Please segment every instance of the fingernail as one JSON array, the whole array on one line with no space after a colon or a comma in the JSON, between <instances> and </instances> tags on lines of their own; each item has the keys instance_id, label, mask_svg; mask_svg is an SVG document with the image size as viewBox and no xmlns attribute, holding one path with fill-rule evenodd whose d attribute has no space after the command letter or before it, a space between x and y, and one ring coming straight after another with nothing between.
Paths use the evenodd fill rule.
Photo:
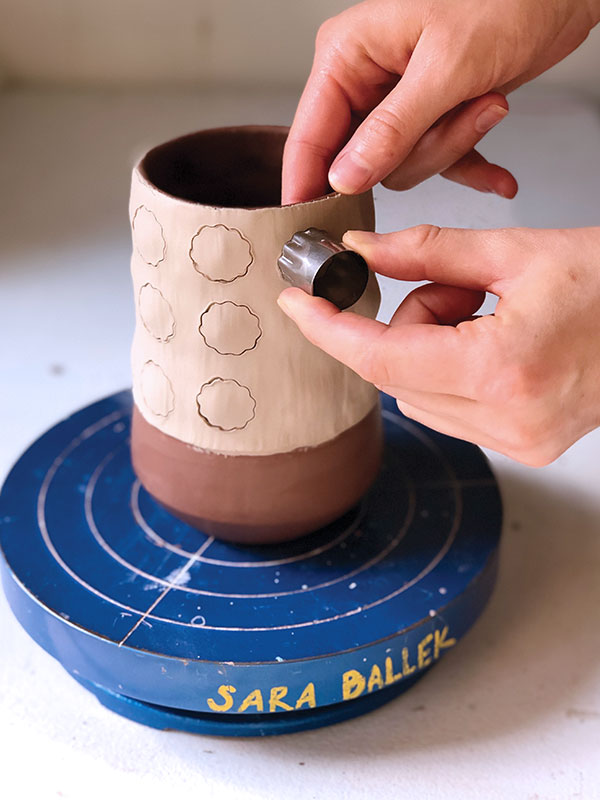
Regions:
<instances>
[{"instance_id":1,"label":"fingernail","mask_svg":"<svg viewBox=\"0 0 600 800\"><path fill-rule=\"evenodd\" d=\"M286 313L289 313L293 308L295 303L297 305L299 299L303 299L306 295L304 291L298 288L290 287L283 290L279 295L277 299L278 306Z\"/></svg>"},{"instance_id":2,"label":"fingernail","mask_svg":"<svg viewBox=\"0 0 600 800\"><path fill-rule=\"evenodd\" d=\"M486 184L485 186L477 187L479 191L484 192L495 194L503 198L508 199L512 199L514 193L510 190L505 188L492 186Z\"/></svg>"},{"instance_id":3,"label":"fingernail","mask_svg":"<svg viewBox=\"0 0 600 800\"><path fill-rule=\"evenodd\" d=\"M350 230L345 233L342 238L342 242L346 245L352 248L358 248L369 245L373 240L378 235L370 231L358 230Z\"/></svg>"},{"instance_id":4,"label":"fingernail","mask_svg":"<svg viewBox=\"0 0 600 800\"><path fill-rule=\"evenodd\" d=\"M492 104L482 111L476 119L474 127L477 132L482 134L487 132L500 122L507 115L508 110L496 104Z\"/></svg>"},{"instance_id":5,"label":"fingernail","mask_svg":"<svg viewBox=\"0 0 600 800\"><path fill-rule=\"evenodd\" d=\"M372 168L363 160L361 155L355 151L348 151L342 153L334 163L330 169L328 177L329 182L333 189L344 194L350 194L359 192L368 187L372 174Z\"/></svg>"},{"instance_id":6,"label":"fingernail","mask_svg":"<svg viewBox=\"0 0 600 800\"><path fill-rule=\"evenodd\" d=\"M284 292L279 295L277 299L277 303L281 309L285 312L287 311L288 307L287 300L287 296L286 298L285 293L285 289Z\"/></svg>"},{"instance_id":7,"label":"fingernail","mask_svg":"<svg viewBox=\"0 0 600 800\"><path fill-rule=\"evenodd\" d=\"M485 193L494 194L500 196L504 196L499 189L491 185L486 184L475 187L478 192Z\"/></svg>"}]
</instances>

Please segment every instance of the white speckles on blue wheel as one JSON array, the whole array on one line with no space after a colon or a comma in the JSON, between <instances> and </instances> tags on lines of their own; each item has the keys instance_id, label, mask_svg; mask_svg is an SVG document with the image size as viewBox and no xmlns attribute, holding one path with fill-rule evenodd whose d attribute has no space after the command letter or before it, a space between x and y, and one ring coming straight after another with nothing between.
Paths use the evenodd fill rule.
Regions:
<instances>
[{"instance_id":1,"label":"white speckles on blue wheel","mask_svg":"<svg viewBox=\"0 0 600 800\"><path fill-rule=\"evenodd\" d=\"M330 724L374 708L410 686L456 642L480 614L494 586L501 521L500 497L485 458L476 447L432 432L401 417L391 399L383 398L386 446L382 472L361 505L331 525L297 541L275 546L245 547L217 541L173 518L141 488L132 471L128 443L131 397L126 391L93 404L51 429L26 452L12 470L0 495L0 540L4 588L14 613L31 636L112 710L155 727L234 735L264 735Z\"/></svg>"}]
</instances>

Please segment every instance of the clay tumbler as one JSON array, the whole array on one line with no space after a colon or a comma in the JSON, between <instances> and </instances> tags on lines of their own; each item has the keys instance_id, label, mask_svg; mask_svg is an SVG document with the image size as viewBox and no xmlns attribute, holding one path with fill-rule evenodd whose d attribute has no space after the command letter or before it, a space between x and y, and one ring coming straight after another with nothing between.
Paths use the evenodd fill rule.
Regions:
<instances>
[{"instance_id":1,"label":"clay tumbler","mask_svg":"<svg viewBox=\"0 0 600 800\"><path fill-rule=\"evenodd\" d=\"M143 486L173 514L214 536L250 544L292 539L327 524L354 506L374 479L379 466L382 440L378 392L359 376L308 342L278 307L275 299L287 284L277 264L284 244L297 232L316 227L338 240L348 228L373 230L374 216L371 192L352 197L332 193L307 203L280 206L282 152L288 129L275 127L241 127L201 131L151 149L133 170L130 209L133 242L132 271L137 321L132 350L134 408L131 445L134 468ZM379 293L374 275L370 275L366 290L350 310L373 318L378 311Z\"/></svg>"}]
</instances>

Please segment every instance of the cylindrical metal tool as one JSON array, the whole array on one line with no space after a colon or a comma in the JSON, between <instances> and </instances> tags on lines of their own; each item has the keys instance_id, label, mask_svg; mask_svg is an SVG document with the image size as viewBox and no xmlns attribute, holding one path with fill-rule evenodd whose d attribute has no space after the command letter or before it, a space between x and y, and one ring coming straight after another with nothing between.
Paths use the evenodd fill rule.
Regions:
<instances>
[{"instance_id":1,"label":"cylindrical metal tool","mask_svg":"<svg viewBox=\"0 0 600 800\"><path fill-rule=\"evenodd\" d=\"M367 285L369 274L368 267L363 257L336 241L332 240L327 232L314 228L309 228L303 231L299 231L283 246L283 250L278 259L278 265L283 276L288 282L312 295L325 298L342 310L352 306L362 295Z\"/></svg>"}]
</instances>

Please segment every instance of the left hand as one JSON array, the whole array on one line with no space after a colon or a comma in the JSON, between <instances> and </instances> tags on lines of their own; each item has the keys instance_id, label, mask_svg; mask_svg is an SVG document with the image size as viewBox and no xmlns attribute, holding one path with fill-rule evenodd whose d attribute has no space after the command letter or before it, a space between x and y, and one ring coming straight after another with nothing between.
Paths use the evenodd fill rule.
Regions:
<instances>
[{"instance_id":1,"label":"left hand","mask_svg":"<svg viewBox=\"0 0 600 800\"><path fill-rule=\"evenodd\" d=\"M381 181L390 189L406 189L437 173L481 191L493 191L505 197L513 197L518 187L510 172L489 162L473 148L485 133L509 110L504 95L548 69L575 49L600 19L600 0L398 0L364 0L323 23L316 38L314 63L292 124L283 156L282 204L309 200L328 191L328 185L345 194L361 193Z\"/></svg>"},{"instance_id":2,"label":"left hand","mask_svg":"<svg viewBox=\"0 0 600 800\"><path fill-rule=\"evenodd\" d=\"M298 289L286 289L279 297L280 306L310 341L357 372L363 378L397 399L399 409L407 416L441 432L485 446L534 467L550 463L579 438L600 424L600 228L565 230L510 229L482 231L438 228L426 225L387 235L352 230L344 236L345 245L361 253L375 272L399 279L432 281L412 291L399 306L389 325L338 309L324 299L312 297ZM494 315L474 317L488 291L500 297Z\"/></svg>"}]
</instances>

